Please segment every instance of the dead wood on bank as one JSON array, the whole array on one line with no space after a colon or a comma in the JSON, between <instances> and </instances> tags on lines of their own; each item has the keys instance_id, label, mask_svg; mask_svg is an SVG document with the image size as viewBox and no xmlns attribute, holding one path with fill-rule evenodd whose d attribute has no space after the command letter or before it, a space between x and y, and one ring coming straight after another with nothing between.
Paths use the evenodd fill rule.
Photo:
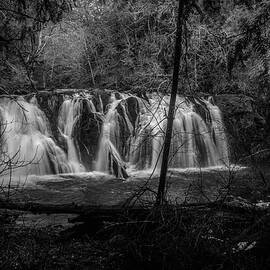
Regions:
<instances>
[{"instance_id":1,"label":"dead wood on bank","mask_svg":"<svg viewBox=\"0 0 270 270\"><path fill-rule=\"evenodd\" d=\"M262 253L268 245L268 241L270 238L269 225L270 227L270 211L269 203L252 204L242 198L230 196L225 200L221 200L213 202L203 203L179 204L180 205L166 204L161 206L145 207L137 205L131 207L118 205L112 206L78 205L73 203L69 204L46 204L31 202L14 202L0 199L0 209L7 210L29 212L36 214L75 214L78 216L68 221L75 224L71 228L64 230L61 234L61 239L69 239L87 234L103 239L118 238L131 239L132 244L135 240L143 245L146 238L152 243L157 237L172 235L176 239L185 239L185 237L194 237L201 243L220 247L216 252L221 254L223 249L229 250L234 254L241 252L245 253L252 247L252 252L258 252ZM214 231L218 228L218 232Z\"/></svg>"},{"instance_id":2,"label":"dead wood on bank","mask_svg":"<svg viewBox=\"0 0 270 270\"><path fill-rule=\"evenodd\" d=\"M160 207L145 207L140 205L129 207L127 206L123 207L120 205L107 206L97 205L79 205L74 203L66 204L50 204L31 202L14 202L10 200L6 200L0 199L0 209L16 210L30 212L34 214L69 214L88 215L90 219L92 216L109 217L113 218L125 213L127 213L136 216L143 216L149 214L154 209L156 209ZM231 196L226 201L222 200L204 203L195 203L172 205L174 204L167 204L165 208L172 208L179 211L189 211L194 212L209 211L211 210L227 212L234 214L252 214L261 215L269 213L270 207L252 204L241 198L236 198Z\"/></svg>"}]
</instances>

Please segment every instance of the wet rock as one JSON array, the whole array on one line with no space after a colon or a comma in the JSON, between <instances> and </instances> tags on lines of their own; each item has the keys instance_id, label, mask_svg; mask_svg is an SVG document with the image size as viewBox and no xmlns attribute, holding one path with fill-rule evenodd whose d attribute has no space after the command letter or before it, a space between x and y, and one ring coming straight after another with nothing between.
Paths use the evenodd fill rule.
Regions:
<instances>
[{"instance_id":1,"label":"wet rock","mask_svg":"<svg viewBox=\"0 0 270 270\"><path fill-rule=\"evenodd\" d=\"M136 97L131 96L126 99L127 106L127 110L129 118L134 128L135 128L136 124L139 114L139 106L138 101Z\"/></svg>"},{"instance_id":2,"label":"wet rock","mask_svg":"<svg viewBox=\"0 0 270 270\"><path fill-rule=\"evenodd\" d=\"M193 107L195 112L201 116L203 120L207 123L209 123L211 119L209 110L204 101L199 98L188 97L187 100L187 101L192 103L194 107Z\"/></svg>"},{"instance_id":3,"label":"wet rock","mask_svg":"<svg viewBox=\"0 0 270 270\"><path fill-rule=\"evenodd\" d=\"M77 124L75 128L76 132L75 136L77 140L81 156L81 160L83 164L87 170L94 170L94 161L95 161L98 149L99 139L101 131L103 120L102 115L97 113L93 113L89 108L86 103L84 103L81 117Z\"/></svg>"},{"instance_id":4,"label":"wet rock","mask_svg":"<svg viewBox=\"0 0 270 270\"><path fill-rule=\"evenodd\" d=\"M59 144L61 148L66 149L65 140L62 140L58 128L58 118L59 110L62 104L64 99L64 95L57 95L53 94L47 91L43 91L36 95L37 103L40 108L45 114L50 124L52 134L54 138Z\"/></svg>"}]
</instances>

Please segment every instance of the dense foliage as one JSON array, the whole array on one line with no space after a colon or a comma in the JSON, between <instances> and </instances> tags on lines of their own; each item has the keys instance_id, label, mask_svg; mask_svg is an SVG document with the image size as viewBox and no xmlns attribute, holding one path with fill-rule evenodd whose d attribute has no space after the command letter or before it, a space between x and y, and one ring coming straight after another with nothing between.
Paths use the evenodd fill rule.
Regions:
<instances>
[{"instance_id":1,"label":"dense foliage","mask_svg":"<svg viewBox=\"0 0 270 270\"><path fill-rule=\"evenodd\" d=\"M59 22L62 18L64 13L72 9L72 1L66 0L40 0L36 1L26 0L7 0L0 2L0 51L1 55L0 60L0 86L3 91L12 92L17 89L23 89L30 86L31 91L36 90L37 84L36 85L34 73L36 69L40 64L40 57L42 57L44 46L44 41L41 34L43 29L50 24Z\"/></svg>"},{"instance_id":2,"label":"dense foliage","mask_svg":"<svg viewBox=\"0 0 270 270\"><path fill-rule=\"evenodd\" d=\"M77 1L71 12L72 4L68 1L30 1L12 0L1 4L0 9L3 20L1 31L1 87L7 89L22 88L27 85L37 88L76 87L93 87L129 90L148 90L167 89L171 78L175 28L176 1L169 0L149 1L144 0L132 1ZM192 93L199 91L210 93L231 92L250 92L265 93L269 84L269 53L270 6L269 1L230 1L216 5L208 1L191 1L187 9L184 30L184 52L181 76L181 91Z\"/></svg>"},{"instance_id":3,"label":"dense foliage","mask_svg":"<svg viewBox=\"0 0 270 270\"><path fill-rule=\"evenodd\" d=\"M72 4L68 1L58 1L40 0L33 3L29 1L13 0L1 4L0 9L3 20L1 30L2 60L1 67L1 87L6 89L22 88L29 84L33 88L78 87L93 87L129 90L166 90L170 82L172 71L172 63L176 22L175 23L177 1L169 0L148 1L144 0L132 1L109 0L105 1L76 1L71 12ZM224 92L265 93L269 85L269 62L270 2L265 0L262 1L191 1L186 11L184 31L184 52L181 76L181 91L189 93L199 92L216 93Z\"/></svg>"}]
</instances>

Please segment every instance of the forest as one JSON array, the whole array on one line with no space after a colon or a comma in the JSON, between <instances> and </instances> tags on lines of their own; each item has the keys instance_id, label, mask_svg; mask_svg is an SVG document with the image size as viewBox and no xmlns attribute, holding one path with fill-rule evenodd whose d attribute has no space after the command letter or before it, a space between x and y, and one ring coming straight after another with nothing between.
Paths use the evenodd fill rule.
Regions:
<instances>
[{"instance_id":1,"label":"forest","mask_svg":"<svg viewBox=\"0 0 270 270\"><path fill-rule=\"evenodd\" d=\"M269 269L270 224L270 0L14 0L0 0L0 269L210 269Z\"/></svg>"}]
</instances>

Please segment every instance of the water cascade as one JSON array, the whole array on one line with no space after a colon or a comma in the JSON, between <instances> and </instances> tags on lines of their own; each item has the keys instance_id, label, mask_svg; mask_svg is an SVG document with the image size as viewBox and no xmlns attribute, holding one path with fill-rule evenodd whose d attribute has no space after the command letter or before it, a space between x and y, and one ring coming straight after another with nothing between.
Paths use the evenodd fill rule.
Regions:
<instances>
[{"instance_id":1,"label":"water cascade","mask_svg":"<svg viewBox=\"0 0 270 270\"><path fill-rule=\"evenodd\" d=\"M57 146L51 135L48 121L44 113L37 107L35 96L28 103L22 96L16 100L12 100L7 98L2 98L0 101L1 125L1 169L7 174L11 173L10 168L12 168L12 174L18 175L39 174L39 175L64 173L73 171L72 164L68 163L65 152L58 146Z\"/></svg>"},{"instance_id":2,"label":"water cascade","mask_svg":"<svg viewBox=\"0 0 270 270\"><path fill-rule=\"evenodd\" d=\"M166 117L170 97L151 94L147 99L125 94L110 92L106 94L90 94L86 92L64 95L60 105L57 109L58 114L57 119L48 119L38 104L38 100L35 96L27 100L21 96L16 99L0 98L1 129L1 166L8 172L7 168L12 163L13 173L21 175L38 174L76 173L92 170L100 171L113 174L120 178L124 178L128 176L126 169L133 168L137 170L154 169L160 169L166 125ZM222 165L227 165L229 161L226 137L220 110L212 101L200 98L187 98L178 96L177 98L172 140L170 152L170 168L204 167ZM57 131L52 131L52 121L56 121Z\"/></svg>"},{"instance_id":3,"label":"water cascade","mask_svg":"<svg viewBox=\"0 0 270 270\"><path fill-rule=\"evenodd\" d=\"M100 140L96 166L96 170L105 172L114 173L117 177L126 178L127 174L125 169L125 165L119 152L124 139L121 135L121 128L124 124L124 130L128 132L129 135L132 134L133 128L126 111L125 103L125 99L122 95L122 99L117 100L114 94L112 94L111 99L108 110L104 118ZM119 108L123 112L122 115L118 112Z\"/></svg>"},{"instance_id":4,"label":"water cascade","mask_svg":"<svg viewBox=\"0 0 270 270\"><path fill-rule=\"evenodd\" d=\"M227 143L220 111L217 106L212 105L209 101L204 100L200 100L199 106L204 110L205 120L202 117L195 109L194 104L189 99L177 96L175 115L170 153L170 162L169 167L178 168L203 167L214 166L228 164L228 152ZM141 112L141 116L142 120L134 140L134 144L132 147L132 162L137 169L149 169L160 168L166 125L166 115L168 108L169 100L168 96L159 97L154 95L149 99L150 104L145 105L147 109ZM198 103L198 100L193 101Z\"/></svg>"}]
</instances>

